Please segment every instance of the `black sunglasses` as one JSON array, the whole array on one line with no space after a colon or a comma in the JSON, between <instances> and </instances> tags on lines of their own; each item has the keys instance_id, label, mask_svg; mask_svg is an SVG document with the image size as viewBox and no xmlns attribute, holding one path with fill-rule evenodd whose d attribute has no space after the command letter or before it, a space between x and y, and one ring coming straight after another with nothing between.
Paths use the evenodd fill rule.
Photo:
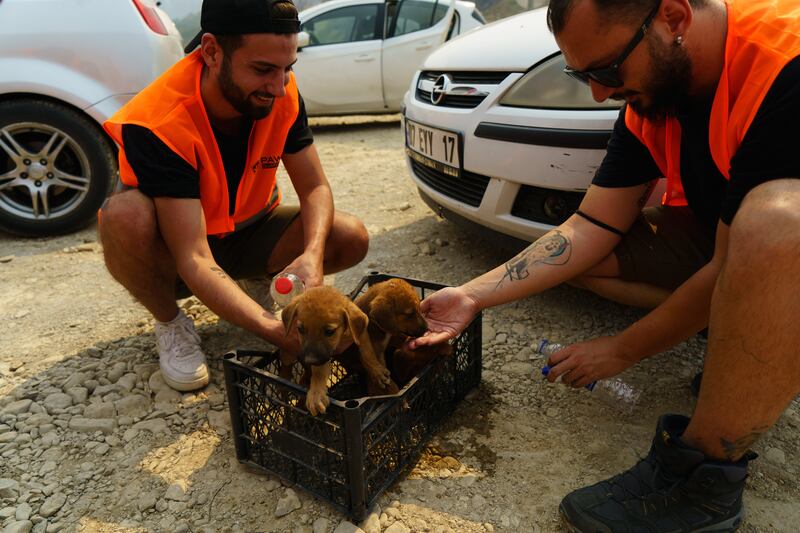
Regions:
<instances>
[{"instance_id":1,"label":"black sunglasses","mask_svg":"<svg viewBox=\"0 0 800 533\"><path fill-rule=\"evenodd\" d=\"M644 37L651 23L658 12L661 2L659 1L644 21L635 35L620 55L607 67L581 71L573 69L568 66L563 69L564 73L575 79L588 85L591 79L592 80L604 86L614 88L623 86L623 82L619 74L619 68Z\"/></svg>"}]
</instances>

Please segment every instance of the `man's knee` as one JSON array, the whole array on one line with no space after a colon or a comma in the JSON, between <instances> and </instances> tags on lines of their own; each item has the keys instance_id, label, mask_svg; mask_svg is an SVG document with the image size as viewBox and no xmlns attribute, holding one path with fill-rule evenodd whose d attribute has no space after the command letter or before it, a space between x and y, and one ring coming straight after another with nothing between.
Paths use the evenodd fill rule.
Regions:
<instances>
[{"instance_id":1,"label":"man's knee","mask_svg":"<svg viewBox=\"0 0 800 533\"><path fill-rule=\"evenodd\" d=\"M767 265L783 258L794 258L800 241L800 180L794 179L770 181L760 185L749 192L744 199L731 225L729 239L729 260L735 259L740 255L748 262L763 260Z\"/></svg>"},{"instance_id":2,"label":"man's knee","mask_svg":"<svg viewBox=\"0 0 800 533\"><path fill-rule=\"evenodd\" d=\"M345 260L352 265L357 263L364 259L368 251L369 245L369 235L365 226L362 221L354 216L344 213L337 213L335 221L336 225L335 230L337 237L336 242L332 243L335 248L332 252Z\"/></svg>"},{"instance_id":3,"label":"man's knee","mask_svg":"<svg viewBox=\"0 0 800 533\"><path fill-rule=\"evenodd\" d=\"M115 195L108 199L102 210L99 230L102 240L110 239L139 242L151 238L157 231L157 226L155 210L152 200L137 191L128 191Z\"/></svg>"}]
</instances>

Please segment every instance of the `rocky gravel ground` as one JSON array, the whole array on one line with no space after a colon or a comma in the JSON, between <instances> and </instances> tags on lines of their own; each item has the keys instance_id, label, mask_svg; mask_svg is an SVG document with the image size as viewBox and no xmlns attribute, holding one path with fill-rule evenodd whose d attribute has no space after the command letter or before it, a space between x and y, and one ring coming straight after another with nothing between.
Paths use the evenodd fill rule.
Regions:
<instances>
[{"instance_id":1,"label":"rocky gravel ground","mask_svg":"<svg viewBox=\"0 0 800 533\"><path fill-rule=\"evenodd\" d=\"M367 533L526 531L561 531L556 505L567 492L625 469L647 452L658 414L692 412L688 383L701 366L705 341L696 337L626 373L623 378L643 392L641 402L630 413L598 402L586 391L574 392L539 380L530 345L544 336L565 343L616 332L642 315L639 311L610 303L567 286L483 314L483 379L481 385L462 402L409 473L387 490L365 521L354 525L330 506L270 476L246 470L235 460L220 356L233 348L264 348L264 343L218 319L194 298L180 304L194 318L213 368L212 383L203 391L182 395L165 386L158 371L151 318L107 274L93 227L72 235L46 239L21 239L0 233L0 525L3 532L97 531ZM505 260L512 253L435 217L419 199L405 169L397 116L316 120L317 143L340 209L361 216L372 236L370 253L362 265L326 280L344 291L351 291L367 269L451 284L463 282ZM800 522L798 471L800 412L795 404L755 447L762 457L753 463L745 497L749 513L741 531L796 531Z\"/></svg>"}]
</instances>

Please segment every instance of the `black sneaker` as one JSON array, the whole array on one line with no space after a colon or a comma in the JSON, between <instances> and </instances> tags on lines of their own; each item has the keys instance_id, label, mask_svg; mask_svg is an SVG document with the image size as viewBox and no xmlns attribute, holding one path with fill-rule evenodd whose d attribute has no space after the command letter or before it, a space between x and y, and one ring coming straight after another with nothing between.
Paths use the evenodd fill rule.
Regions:
<instances>
[{"instance_id":1,"label":"black sneaker","mask_svg":"<svg viewBox=\"0 0 800 533\"><path fill-rule=\"evenodd\" d=\"M656 436L647 456L630 469L605 481L572 492L561 501L560 512L572 532L591 533L721 532L737 530L744 515L742 495L746 477L748 461L756 457L750 452L736 464L707 460L702 452L691 448L680 441L679 436L687 426L689 419L678 415L665 415L659 419Z\"/></svg>"}]
</instances>

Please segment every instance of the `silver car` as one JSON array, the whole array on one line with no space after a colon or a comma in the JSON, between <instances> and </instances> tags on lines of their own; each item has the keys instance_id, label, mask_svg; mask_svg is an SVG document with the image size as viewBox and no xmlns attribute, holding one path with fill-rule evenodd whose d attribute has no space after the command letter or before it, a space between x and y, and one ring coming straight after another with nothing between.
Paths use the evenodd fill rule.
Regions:
<instances>
[{"instance_id":1,"label":"silver car","mask_svg":"<svg viewBox=\"0 0 800 533\"><path fill-rule=\"evenodd\" d=\"M149 0L0 0L0 228L17 234L46 235L72 231L91 221L117 178L116 147L100 125L133 96L183 56L180 36L172 21Z\"/></svg>"}]
</instances>

